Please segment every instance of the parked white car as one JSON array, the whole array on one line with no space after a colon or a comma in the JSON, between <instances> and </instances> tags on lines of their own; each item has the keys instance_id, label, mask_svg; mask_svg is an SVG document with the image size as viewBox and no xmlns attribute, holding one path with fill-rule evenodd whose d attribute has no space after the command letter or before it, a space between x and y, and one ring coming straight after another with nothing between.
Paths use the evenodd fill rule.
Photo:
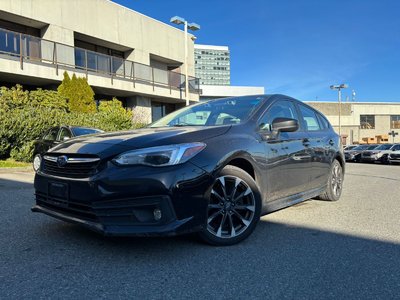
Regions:
<instances>
[{"instance_id":1,"label":"parked white car","mask_svg":"<svg viewBox=\"0 0 400 300\"><path fill-rule=\"evenodd\" d=\"M397 147L395 151L393 151L388 155L388 159L389 163L396 164L400 164L400 147Z\"/></svg>"},{"instance_id":2,"label":"parked white car","mask_svg":"<svg viewBox=\"0 0 400 300\"><path fill-rule=\"evenodd\" d=\"M389 154L390 154L395 151L400 150L400 144L382 144L372 150L366 150L361 153L361 159L360 157L361 162L374 162L389 163L389 159L388 158Z\"/></svg>"}]
</instances>

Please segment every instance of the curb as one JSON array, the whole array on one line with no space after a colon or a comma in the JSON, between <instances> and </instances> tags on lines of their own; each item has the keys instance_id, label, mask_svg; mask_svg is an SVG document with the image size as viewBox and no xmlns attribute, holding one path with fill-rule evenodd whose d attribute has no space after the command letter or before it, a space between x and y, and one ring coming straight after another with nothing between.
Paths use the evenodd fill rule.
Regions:
<instances>
[{"instance_id":1,"label":"curb","mask_svg":"<svg viewBox=\"0 0 400 300\"><path fill-rule=\"evenodd\" d=\"M35 173L34 172L31 166L27 167L23 167L5 168L0 168L0 174L22 172L30 173L29 172Z\"/></svg>"}]
</instances>

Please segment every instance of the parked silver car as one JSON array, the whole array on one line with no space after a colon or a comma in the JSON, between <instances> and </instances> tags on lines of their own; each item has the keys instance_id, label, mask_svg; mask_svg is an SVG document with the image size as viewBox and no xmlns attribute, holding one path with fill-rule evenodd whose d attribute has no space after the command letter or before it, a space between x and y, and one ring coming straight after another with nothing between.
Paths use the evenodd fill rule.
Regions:
<instances>
[{"instance_id":1,"label":"parked silver car","mask_svg":"<svg viewBox=\"0 0 400 300\"><path fill-rule=\"evenodd\" d=\"M378 145L374 145L366 144L364 145L360 145L350 150L344 150L345 158L346 161L353 162L360 162L361 160L361 153L366 150L371 150L375 149Z\"/></svg>"},{"instance_id":2,"label":"parked silver car","mask_svg":"<svg viewBox=\"0 0 400 300\"><path fill-rule=\"evenodd\" d=\"M382 144L372 150L366 150L361 153L361 162L379 162L387 164L387 163L389 163L388 155L394 151L400 150L400 144Z\"/></svg>"},{"instance_id":3,"label":"parked silver car","mask_svg":"<svg viewBox=\"0 0 400 300\"><path fill-rule=\"evenodd\" d=\"M396 150L394 150L388 155L388 159L389 163L394 164L400 164L400 150L399 143L396 148Z\"/></svg>"}]
</instances>

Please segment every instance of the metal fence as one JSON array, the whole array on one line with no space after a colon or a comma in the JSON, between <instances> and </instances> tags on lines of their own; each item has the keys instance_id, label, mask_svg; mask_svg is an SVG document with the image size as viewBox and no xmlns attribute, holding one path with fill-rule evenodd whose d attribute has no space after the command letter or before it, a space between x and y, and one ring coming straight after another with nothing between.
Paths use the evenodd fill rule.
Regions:
<instances>
[{"instance_id":1,"label":"metal fence","mask_svg":"<svg viewBox=\"0 0 400 300\"><path fill-rule=\"evenodd\" d=\"M139 63L108 55L80 48L54 42L35 37L6 30L0 28L0 54L7 55L12 57L19 58L22 69L24 61L48 64L55 66L57 73L59 67L65 67L77 69L85 72L86 76L90 73L94 73L111 77L111 80L116 79L122 79L132 81L133 85L137 82L150 84L154 86L160 86L185 91L185 75L177 72L164 70ZM194 77L189 76L189 92L199 94L199 79Z\"/></svg>"}]
</instances>

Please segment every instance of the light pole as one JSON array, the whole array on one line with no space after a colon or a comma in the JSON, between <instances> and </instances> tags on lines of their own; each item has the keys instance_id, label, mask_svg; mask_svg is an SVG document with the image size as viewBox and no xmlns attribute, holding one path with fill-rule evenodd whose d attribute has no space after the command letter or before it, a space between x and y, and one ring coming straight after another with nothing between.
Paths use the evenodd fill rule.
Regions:
<instances>
[{"instance_id":1,"label":"light pole","mask_svg":"<svg viewBox=\"0 0 400 300\"><path fill-rule=\"evenodd\" d=\"M200 29L200 25L199 25L195 23L189 23L183 18L176 16L175 16L171 18L170 22L179 25L184 24L184 37L185 41L184 46L185 51L184 55L185 73L185 92L186 106L190 105L189 98L189 86L188 77L189 79L188 72L188 29L192 31L195 31Z\"/></svg>"},{"instance_id":2,"label":"light pole","mask_svg":"<svg viewBox=\"0 0 400 300\"><path fill-rule=\"evenodd\" d=\"M339 131L340 141L342 141L341 132L341 89L348 88L348 85L346 84L342 84L338 85L332 85L331 84L330 89L334 90L338 90L338 95L339 113Z\"/></svg>"}]
</instances>

